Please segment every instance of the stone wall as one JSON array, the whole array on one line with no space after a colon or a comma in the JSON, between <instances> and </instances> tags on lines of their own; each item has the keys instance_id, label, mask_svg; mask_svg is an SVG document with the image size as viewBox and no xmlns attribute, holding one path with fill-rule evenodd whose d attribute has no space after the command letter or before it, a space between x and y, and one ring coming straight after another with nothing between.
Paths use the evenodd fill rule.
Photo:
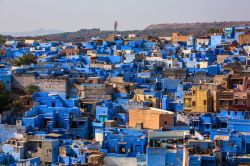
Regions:
<instances>
[{"instance_id":1,"label":"stone wall","mask_svg":"<svg viewBox=\"0 0 250 166\"><path fill-rule=\"evenodd\" d=\"M15 89L24 89L28 86L31 85L35 85L39 87L41 91L52 92L62 92L67 94L68 92L68 80L67 78L57 77L36 77L33 75L21 74L19 75L13 74L13 78L12 87Z\"/></svg>"},{"instance_id":2,"label":"stone wall","mask_svg":"<svg viewBox=\"0 0 250 166\"><path fill-rule=\"evenodd\" d=\"M105 165L110 166L137 166L137 163L136 158L130 157L105 157Z\"/></svg>"}]
</instances>

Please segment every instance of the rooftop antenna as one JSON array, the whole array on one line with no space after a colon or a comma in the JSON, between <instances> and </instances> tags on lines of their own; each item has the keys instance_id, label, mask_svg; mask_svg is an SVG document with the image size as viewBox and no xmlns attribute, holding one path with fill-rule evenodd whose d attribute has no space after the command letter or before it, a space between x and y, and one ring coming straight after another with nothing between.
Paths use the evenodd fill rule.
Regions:
<instances>
[{"instance_id":1,"label":"rooftop antenna","mask_svg":"<svg viewBox=\"0 0 250 166\"><path fill-rule=\"evenodd\" d=\"M116 34L118 26L118 21L115 21L114 26L114 34Z\"/></svg>"}]
</instances>

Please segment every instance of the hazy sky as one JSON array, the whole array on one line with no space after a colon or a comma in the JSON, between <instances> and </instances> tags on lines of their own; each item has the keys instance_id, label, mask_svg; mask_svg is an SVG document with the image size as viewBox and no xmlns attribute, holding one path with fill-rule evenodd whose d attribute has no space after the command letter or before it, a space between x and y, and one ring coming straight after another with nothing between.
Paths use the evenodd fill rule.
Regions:
<instances>
[{"instance_id":1,"label":"hazy sky","mask_svg":"<svg viewBox=\"0 0 250 166\"><path fill-rule=\"evenodd\" d=\"M148 25L156 23L202 22L211 21L228 21L232 20L243 21L250 21L249 7L250 5L250 0L0 0L0 32L5 32L28 31L42 28L49 29L56 29L66 31L73 31L85 28L100 28L104 30L112 30L115 19L119 22L118 30L144 29Z\"/></svg>"}]
</instances>

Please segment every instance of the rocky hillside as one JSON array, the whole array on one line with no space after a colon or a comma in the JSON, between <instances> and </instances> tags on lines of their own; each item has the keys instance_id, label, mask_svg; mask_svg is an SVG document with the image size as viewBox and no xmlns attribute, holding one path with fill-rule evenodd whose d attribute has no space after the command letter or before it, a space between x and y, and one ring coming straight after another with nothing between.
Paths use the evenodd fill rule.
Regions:
<instances>
[{"instance_id":1,"label":"rocky hillside","mask_svg":"<svg viewBox=\"0 0 250 166\"><path fill-rule=\"evenodd\" d=\"M217 29L221 29L228 26L237 26L246 25L250 25L250 21L233 21L231 22L213 22L195 23L182 23L164 24L157 24L149 25L149 26L145 28L145 30L168 29L185 29L183 28L192 29L207 29L212 28Z\"/></svg>"},{"instance_id":2,"label":"rocky hillside","mask_svg":"<svg viewBox=\"0 0 250 166\"><path fill-rule=\"evenodd\" d=\"M123 35L134 33L142 37L151 36L159 37L160 36L171 36L173 32L178 32L184 35L192 34L196 36L203 35L207 33L212 33L221 32L221 31L224 27L231 26L236 26L249 25L250 27L250 21L235 21L231 22L221 22L199 23L186 23L164 24L159 24L151 25L147 27L143 30L125 31L121 31L117 32L118 34ZM42 36L36 37L30 37L30 38L43 40L46 41L84 41L88 40L92 37L101 37L105 38L110 34L114 32L112 31L103 31L99 29L84 29L74 32L67 32L56 34ZM20 37L22 38L17 38L19 39L28 38L26 37Z\"/></svg>"}]
</instances>

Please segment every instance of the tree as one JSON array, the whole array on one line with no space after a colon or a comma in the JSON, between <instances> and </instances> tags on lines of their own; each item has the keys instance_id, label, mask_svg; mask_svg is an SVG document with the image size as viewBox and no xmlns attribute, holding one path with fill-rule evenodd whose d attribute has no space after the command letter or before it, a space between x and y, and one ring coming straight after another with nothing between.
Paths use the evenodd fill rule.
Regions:
<instances>
[{"instance_id":1,"label":"tree","mask_svg":"<svg viewBox=\"0 0 250 166\"><path fill-rule=\"evenodd\" d=\"M4 85L1 81L0 84L0 93L3 93L4 89L5 91Z\"/></svg>"},{"instance_id":2,"label":"tree","mask_svg":"<svg viewBox=\"0 0 250 166\"><path fill-rule=\"evenodd\" d=\"M36 64L37 62L36 57L32 54L27 54L23 55L23 56L18 58L14 60L14 64L15 66L28 65L33 64L31 63Z\"/></svg>"},{"instance_id":3,"label":"tree","mask_svg":"<svg viewBox=\"0 0 250 166\"><path fill-rule=\"evenodd\" d=\"M8 93L6 93L4 86L4 85L1 81L0 83L0 112L4 111L2 110L4 109L1 109L2 107L6 107L9 103L9 97Z\"/></svg>"},{"instance_id":4,"label":"tree","mask_svg":"<svg viewBox=\"0 0 250 166\"><path fill-rule=\"evenodd\" d=\"M4 37L0 35L0 45L4 45L6 41Z\"/></svg>"},{"instance_id":5,"label":"tree","mask_svg":"<svg viewBox=\"0 0 250 166\"><path fill-rule=\"evenodd\" d=\"M209 28L207 31L208 35L209 34L219 33L220 31L220 29L213 28Z\"/></svg>"},{"instance_id":6,"label":"tree","mask_svg":"<svg viewBox=\"0 0 250 166\"><path fill-rule=\"evenodd\" d=\"M31 95L36 92L39 92L40 90L40 88L38 86L34 85L30 85L26 87L26 92L30 95Z\"/></svg>"}]
</instances>

